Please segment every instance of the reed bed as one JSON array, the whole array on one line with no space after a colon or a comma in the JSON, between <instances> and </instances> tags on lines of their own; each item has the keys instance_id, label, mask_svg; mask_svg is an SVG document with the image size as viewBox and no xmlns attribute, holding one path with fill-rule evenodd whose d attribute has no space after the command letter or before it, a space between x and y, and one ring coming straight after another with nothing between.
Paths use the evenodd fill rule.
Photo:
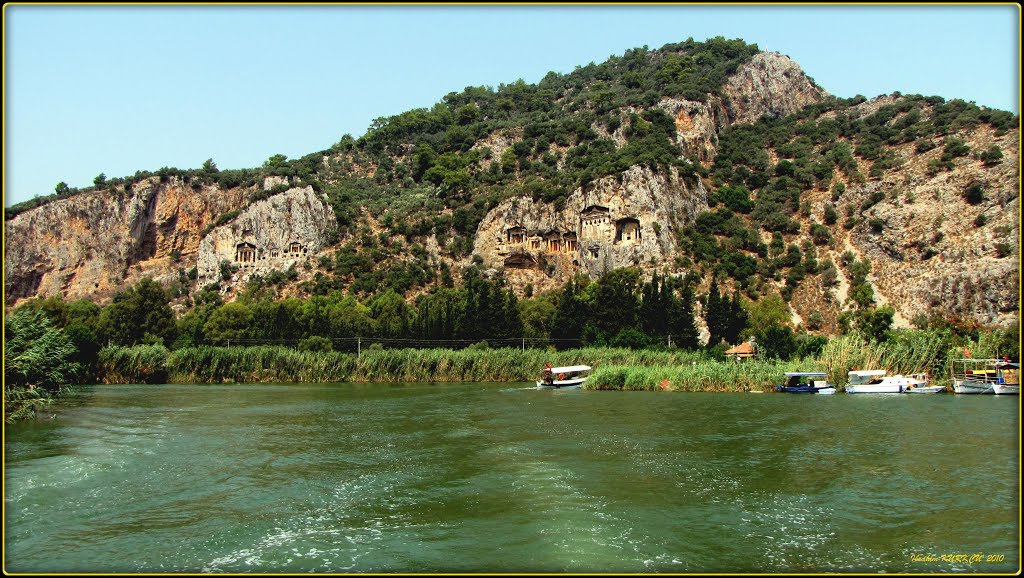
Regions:
<instances>
[{"instance_id":1,"label":"reed bed","mask_svg":"<svg viewBox=\"0 0 1024 578\"><path fill-rule=\"evenodd\" d=\"M707 361L701 353L692 351L633 350L621 348L588 348L555 352L539 349L500 348L479 350L425 349L393 349L364 351L360 356L351 353L302 351L280 346L227 347L202 346L185 348L170 352L162 346L144 346L126 347L113 346L103 349L100 356L100 376L103 383L151 383L159 381L182 383L273 382L339 382L343 381L374 382L530 381L537 378L546 363L556 366L587 364L594 367L613 365L646 367L689 365Z\"/></svg>"},{"instance_id":2,"label":"reed bed","mask_svg":"<svg viewBox=\"0 0 1024 578\"><path fill-rule=\"evenodd\" d=\"M166 381L167 373L167 361L170 353L168 349L161 345L138 345L133 347L109 346L101 349L98 356L98 376L103 383L114 384L147 383L156 383Z\"/></svg>"},{"instance_id":3,"label":"reed bed","mask_svg":"<svg viewBox=\"0 0 1024 578\"><path fill-rule=\"evenodd\" d=\"M837 385L846 385L848 381L848 371L855 369L883 369L892 374L909 374L927 373L931 381L935 382L950 374L950 360L965 357L964 346L952 346L948 337L933 332L906 330L883 343L869 342L855 335L849 335L831 339L822 350L818 359ZM967 348L974 357L994 357L998 337L992 334L982 334L978 340L969 342Z\"/></svg>"},{"instance_id":4,"label":"reed bed","mask_svg":"<svg viewBox=\"0 0 1024 578\"><path fill-rule=\"evenodd\" d=\"M560 351L508 348L480 349L385 349L364 351L358 356L353 353L300 351L280 346L226 347L199 346L169 351L164 346L106 347L99 353L99 379L105 383L341 382L346 381L369 382L520 382L536 380L544 366L589 365L596 368L584 387L595 389L613 389L693 391L769 391L783 380L785 371L824 371L830 383L845 386L850 369L884 369L892 373L910 374L928 372L934 380L949 373L950 359L964 357L963 346L953 347L948 339L931 332L906 331L880 345L851 335L830 339L817 358L783 362L776 360L747 361L743 363L713 360L703 352L684 350L635 350L620 348L588 348ZM975 358L996 356L997 337L983 333L979 339L966 345Z\"/></svg>"},{"instance_id":5,"label":"reed bed","mask_svg":"<svg viewBox=\"0 0 1024 578\"><path fill-rule=\"evenodd\" d=\"M773 391L775 386L784 382L783 374L788 371L824 371L817 364L801 361L750 361L742 363L716 361L705 359L701 361L677 365L635 366L631 365L603 365L596 368L583 387L589 389L662 390L672 391L705 392L709 391L722 392Z\"/></svg>"}]
</instances>

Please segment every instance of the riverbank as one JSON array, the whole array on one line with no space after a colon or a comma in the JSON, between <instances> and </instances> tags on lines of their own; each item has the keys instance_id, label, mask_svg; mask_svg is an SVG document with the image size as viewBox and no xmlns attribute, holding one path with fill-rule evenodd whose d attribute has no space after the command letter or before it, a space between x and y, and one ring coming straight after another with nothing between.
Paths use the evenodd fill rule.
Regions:
<instances>
[{"instance_id":1,"label":"riverbank","mask_svg":"<svg viewBox=\"0 0 1024 578\"><path fill-rule=\"evenodd\" d=\"M904 374L928 372L933 376L946 375L949 359L959 357L959 351L953 351L939 338L922 332L911 339L893 340L880 344L849 336L830 339L815 356L791 360L748 360L742 363L715 358L710 350L640 350L620 348L587 348L559 351L507 348L425 349L370 349L355 353L302 351L280 346L226 347L202 346L171 350L159 345L105 348L99 353L98 382L110 384L145 383L167 383L394 382L530 382L538 377L546 362L554 366L586 364L595 369L585 386L589 389L667 390L678 391L767 391L779 383L786 371L826 371L830 384L845 385L848 371L853 368L882 368ZM981 356L986 354L982 343L974 345Z\"/></svg>"},{"instance_id":2,"label":"riverbank","mask_svg":"<svg viewBox=\"0 0 1024 578\"><path fill-rule=\"evenodd\" d=\"M593 366L687 366L708 361L707 355L697 351L678 350L674 351L637 350L618 348L587 348L555 352L541 349L393 349L364 351L359 354L335 352L309 352L280 346L226 347L201 346L170 351L161 346L107 347L99 355L99 382L110 384L145 383L174 383L373 382L457 382L474 381L521 382L536 379L547 362L551 366L585 364Z\"/></svg>"}]
</instances>

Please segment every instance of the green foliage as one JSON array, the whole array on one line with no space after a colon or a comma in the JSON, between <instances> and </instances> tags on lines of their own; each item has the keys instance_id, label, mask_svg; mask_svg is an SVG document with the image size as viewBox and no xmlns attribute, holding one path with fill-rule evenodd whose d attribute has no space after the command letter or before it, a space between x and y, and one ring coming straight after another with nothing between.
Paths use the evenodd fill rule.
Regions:
<instances>
[{"instance_id":1,"label":"green foliage","mask_svg":"<svg viewBox=\"0 0 1024 578\"><path fill-rule=\"evenodd\" d=\"M298 342L297 347L298 351L324 352L328 352L332 351L333 347L331 340L327 338L319 336L311 336Z\"/></svg>"},{"instance_id":2,"label":"green foliage","mask_svg":"<svg viewBox=\"0 0 1024 578\"><path fill-rule=\"evenodd\" d=\"M984 193L984 187L982 183L976 181L971 183L964 189L963 196L967 202L973 205L979 204L985 200Z\"/></svg>"},{"instance_id":3,"label":"green foliage","mask_svg":"<svg viewBox=\"0 0 1024 578\"><path fill-rule=\"evenodd\" d=\"M106 347L100 351L98 363L104 383L121 384L152 383L166 383L168 379L167 362L169 355L169 350L161 344L147 344L128 347L115 345Z\"/></svg>"},{"instance_id":4,"label":"green foliage","mask_svg":"<svg viewBox=\"0 0 1024 578\"><path fill-rule=\"evenodd\" d=\"M176 333L175 316L169 305L170 299L160 285L145 277L135 286L119 292L115 294L112 304L103 309L98 322L99 334L102 341L126 345L132 345L143 342L147 335L164 343L172 343Z\"/></svg>"},{"instance_id":5,"label":"green foliage","mask_svg":"<svg viewBox=\"0 0 1024 578\"><path fill-rule=\"evenodd\" d=\"M879 342L885 341L888 337L889 332L895 312L889 304L878 308L863 308L858 313L856 322L858 331L867 339Z\"/></svg>"},{"instance_id":6,"label":"green foliage","mask_svg":"<svg viewBox=\"0 0 1024 578\"><path fill-rule=\"evenodd\" d=\"M987 150L981 153L979 158L986 165L996 165L1004 156L999 146L993 143Z\"/></svg>"},{"instance_id":7,"label":"green foliage","mask_svg":"<svg viewBox=\"0 0 1024 578\"><path fill-rule=\"evenodd\" d=\"M78 353L73 343L62 330L56 328L46 314L41 311L28 308L21 308L5 319L4 373L4 399L5 421L9 422L32 416L37 409L44 407L69 384L75 382L82 366L75 360Z\"/></svg>"}]
</instances>

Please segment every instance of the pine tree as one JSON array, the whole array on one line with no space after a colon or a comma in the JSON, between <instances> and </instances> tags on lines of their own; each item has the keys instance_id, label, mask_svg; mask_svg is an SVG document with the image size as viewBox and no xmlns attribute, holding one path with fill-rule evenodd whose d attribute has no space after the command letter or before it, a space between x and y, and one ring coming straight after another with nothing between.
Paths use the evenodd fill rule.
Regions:
<instances>
[{"instance_id":1,"label":"pine tree","mask_svg":"<svg viewBox=\"0 0 1024 578\"><path fill-rule=\"evenodd\" d=\"M708 294L705 318L710 335L708 346L714 346L721 342L729 332L729 322L730 314L728 301L722 299L717 286L717 278L713 278L711 287Z\"/></svg>"},{"instance_id":2,"label":"pine tree","mask_svg":"<svg viewBox=\"0 0 1024 578\"><path fill-rule=\"evenodd\" d=\"M693 291L689 283L684 283L681 289L681 296L672 303L672 311L669 317L671 324L671 332L675 343L678 347L686 349L698 349L698 332L694 321L693 300Z\"/></svg>"}]
</instances>

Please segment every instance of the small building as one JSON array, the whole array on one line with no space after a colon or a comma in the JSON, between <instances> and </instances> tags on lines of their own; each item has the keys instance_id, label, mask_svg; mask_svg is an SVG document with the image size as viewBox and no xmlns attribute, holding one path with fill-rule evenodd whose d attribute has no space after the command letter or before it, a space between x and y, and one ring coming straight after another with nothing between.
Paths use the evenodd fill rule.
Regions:
<instances>
[{"instance_id":1,"label":"small building","mask_svg":"<svg viewBox=\"0 0 1024 578\"><path fill-rule=\"evenodd\" d=\"M518 245L524 243L526 239L526 229L520 226L515 226L506 230L506 239L508 244Z\"/></svg>"},{"instance_id":2,"label":"small building","mask_svg":"<svg viewBox=\"0 0 1024 578\"><path fill-rule=\"evenodd\" d=\"M571 232L563 235L563 246L565 252L578 252L578 242L577 235Z\"/></svg>"},{"instance_id":3,"label":"small building","mask_svg":"<svg viewBox=\"0 0 1024 578\"><path fill-rule=\"evenodd\" d=\"M251 264L256 262L257 253L255 245L247 242L241 242L236 245L236 251L235 262L243 264Z\"/></svg>"},{"instance_id":4,"label":"small building","mask_svg":"<svg viewBox=\"0 0 1024 578\"><path fill-rule=\"evenodd\" d=\"M556 253L561 252L562 246L562 235L557 231L553 231L544 236L547 242L547 251L551 253Z\"/></svg>"},{"instance_id":5,"label":"small building","mask_svg":"<svg viewBox=\"0 0 1024 578\"><path fill-rule=\"evenodd\" d=\"M628 217L620 219L615 222L615 234L614 243L631 244L639 242L641 238L640 229L640 223L638 219Z\"/></svg>"},{"instance_id":6,"label":"small building","mask_svg":"<svg viewBox=\"0 0 1024 578\"><path fill-rule=\"evenodd\" d=\"M737 362L741 362L746 359L756 356L756 346L753 338L751 338L749 342L745 342L735 346L725 351L725 355L730 358L734 357Z\"/></svg>"}]
</instances>

